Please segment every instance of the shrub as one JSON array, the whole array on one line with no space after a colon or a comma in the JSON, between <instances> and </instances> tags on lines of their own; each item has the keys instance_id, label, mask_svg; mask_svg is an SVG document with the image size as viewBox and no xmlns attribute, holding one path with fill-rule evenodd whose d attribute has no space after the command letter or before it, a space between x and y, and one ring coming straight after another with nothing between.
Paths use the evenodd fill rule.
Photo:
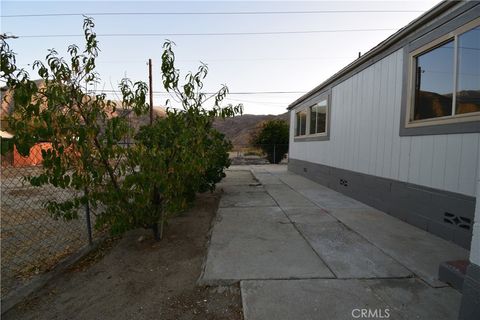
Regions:
<instances>
[{"instance_id":1,"label":"shrub","mask_svg":"<svg viewBox=\"0 0 480 320\"><path fill-rule=\"evenodd\" d=\"M288 151L289 135L289 128L287 122L282 120L271 120L262 124L260 131L252 138L252 144L260 148L265 152L267 156L267 160L271 163L279 163L284 158Z\"/></svg>"},{"instance_id":2,"label":"shrub","mask_svg":"<svg viewBox=\"0 0 480 320\"><path fill-rule=\"evenodd\" d=\"M32 145L39 141L50 141L53 148L42 151L43 161L43 170L40 175L27 178L34 187L49 184L58 187L79 190L72 199L48 201L45 205L55 218L76 219L81 205L101 206L105 209L97 213L96 227L109 227L112 234L118 234L137 227L152 228L156 239L161 238L165 222L172 216L184 210L194 199L196 193L214 189L216 184L224 175L224 170L229 164L227 152L231 146L212 126L214 117L229 117L242 112L242 105L221 108L220 104L228 92L226 85L209 98L202 92L203 82L208 72L206 65L201 65L195 74L189 73L183 86L179 82L180 75L174 64L175 60L171 42L165 42L162 58L162 77L164 88L181 102L181 110L169 109L165 119L156 119L153 124L135 129L127 119L131 115L139 116L148 112L149 106L145 101L148 86L144 83L123 79L119 87L122 94L121 104L108 100L105 94L92 95L81 89L100 81L95 69L95 62L99 51L92 19L86 18L84 22L85 46L82 52L75 44L68 47L69 56L68 62L51 49L46 57L46 63L35 61L34 66L45 84L39 87L36 82L30 80L28 74L15 66L15 56L3 38L1 52L2 74L13 93L15 111L9 118L9 124L15 134L14 142L21 154L27 155ZM126 148L121 143L133 135L136 139L136 143ZM208 110L203 107L203 103L212 98L215 106Z\"/></svg>"}]
</instances>

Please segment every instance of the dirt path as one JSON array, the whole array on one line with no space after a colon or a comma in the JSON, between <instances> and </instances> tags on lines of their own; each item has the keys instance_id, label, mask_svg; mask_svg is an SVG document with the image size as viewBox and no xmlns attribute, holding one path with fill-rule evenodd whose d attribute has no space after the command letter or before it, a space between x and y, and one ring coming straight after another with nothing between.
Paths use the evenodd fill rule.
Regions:
<instances>
[{"instance_id":1,"label":"dirt path","mask_svg":"<svg viewBox=\"0 0 480 320\"><path fill-rule=\"evenodd\" d=\"M115 243L111 244L112 248L104 247L49 284L24 303L18 305L3 316L4 319L117 319L242 319L241 300L238 287L197 287L196 282L200 274L205 255L209 228L217 208L219 197L219 193L200 195L195 206L184 215L174 219L168 227L166 239L156 244L148 230L136 230L129 233ZM104 254L97 262L89 262Z\"/></svg>"}]
</instances>

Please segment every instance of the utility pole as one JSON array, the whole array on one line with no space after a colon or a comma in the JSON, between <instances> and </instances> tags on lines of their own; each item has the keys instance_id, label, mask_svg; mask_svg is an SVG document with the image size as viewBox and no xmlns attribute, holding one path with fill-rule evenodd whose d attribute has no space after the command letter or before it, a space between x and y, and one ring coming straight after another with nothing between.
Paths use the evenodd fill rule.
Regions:
<instances>
[{"instance_id":1,"label":"utility pole","mask_svg":"<svg viewBox=\"0 0 480 320\"><path fill-rule=\"evenodd\" d=\"M152 70L152 59L149 59L148 65L149 67L149 94L150 112L150 125L154 124L153 123L153 97Z\"/></svg>"}]
</instances>

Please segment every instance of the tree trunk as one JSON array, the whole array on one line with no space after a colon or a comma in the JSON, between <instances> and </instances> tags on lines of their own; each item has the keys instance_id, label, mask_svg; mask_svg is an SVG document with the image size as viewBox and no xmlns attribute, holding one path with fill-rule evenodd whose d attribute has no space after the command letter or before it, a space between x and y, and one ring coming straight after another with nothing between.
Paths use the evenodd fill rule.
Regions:
<instances>
[{"instance_id":1,"label":"tree trunk","mask_svg":"<svg viewBox=\"0 0 480 320\"><path fill-rule=\"evenodd\" d=\"M164 226L164 219L163 212L161 206L161 198L157 188L156 185L153 189L153 201L154 209L156 212L160 212L161 221L160 222L160 228L159 230L158 222L156 222L151 226L153 231L155 240L158 241L162 240L163 236Z\"/></svg>"},{"instance_id":2,"label":"tree trunk","mask_svg":"<svg viewBox=\"0 0 480 320\"><path fill-rule=\"evenodd\" d=\"M160 241L161 239L161 235L159 231L158 224L159 223L155 223L151 225L152 230L154 235L154 238L156 241Z\"/></svg>"}]
</instances>

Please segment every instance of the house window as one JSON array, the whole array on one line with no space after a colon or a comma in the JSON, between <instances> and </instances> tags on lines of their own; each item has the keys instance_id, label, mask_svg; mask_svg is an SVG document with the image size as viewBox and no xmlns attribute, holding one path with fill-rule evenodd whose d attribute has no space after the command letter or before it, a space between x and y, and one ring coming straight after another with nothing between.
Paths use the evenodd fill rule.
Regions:
<instances>
[{"instance_id":1,"label":"house window","mask_svg":"<svg viewBox=\"0 0 480 320\"><path fill-rule=\"evenodd\" d=\"M454 122L471 121L480 116L480 18L473 22L428 45L421 48L411 54L412 78L411 96L408 121L407 125L428 125Z\"/></svg>"},{"instance_id":2,"label":"house window","mask_svg":"<svg viewBox=\"0 0 480 320\"><path fill-rule=\"evenodd\" d=\"M326 133L327 110L327 100L325 99L314 105L310 107L309 111L310 119L310 127L309 134L322 134Z\"/></svg>"},{"instance_id":3,"label":"house window","mask_svg":"<svg viewBox=\"0 0 480 320\"><path fill-rule=\"evenodd\" d=\"M307 115L306 111L300 111L296 113L296 136L302 136L306 134L307 116Z\"/></svg>"},{"instance_id":4,"label":"house window","mask_svg":"<svg viewBox=\"0 0 480 320\"><path fill-rule=\"evenodd\" d=\"M477 27L466 32L458 36L458 51L457 55L458 59L458 65L455 108L455 114L464 114L478 112L480 111L480 26Z\"/></svg>"}]
</instances>

